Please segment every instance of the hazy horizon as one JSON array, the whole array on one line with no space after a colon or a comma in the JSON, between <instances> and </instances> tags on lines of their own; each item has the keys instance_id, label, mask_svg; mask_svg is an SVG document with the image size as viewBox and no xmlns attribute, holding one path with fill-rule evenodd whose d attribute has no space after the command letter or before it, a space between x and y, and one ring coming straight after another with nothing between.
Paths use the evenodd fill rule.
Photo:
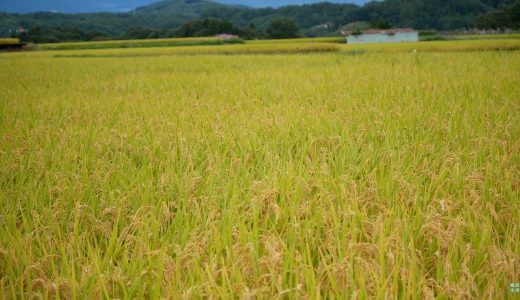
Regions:
<instances>
[{"instance_id":1,"label":"hazy horizon","mask_svg":"<svg viewBox=\"0 0 520 300\"><path fill-rule=\"evenodd\" d=\"M85 0L80 2L71 0L51 0L43 2L39 0L4 0L0 5L0 11L4 12L19 13L27 13L41 11L48 11L69 13L108 12L122 12L129 11L138 7L147 5L159 1L155 0ZM359 5L369 1L363 0L333 0L329 1L307 0L266 0L262 1L256 0L216 0L216 2L227 4L239 4L254 7L278 7L288 5L298 5L323 2L344 3L353 3Z\"/></svg>"}]
</instances>

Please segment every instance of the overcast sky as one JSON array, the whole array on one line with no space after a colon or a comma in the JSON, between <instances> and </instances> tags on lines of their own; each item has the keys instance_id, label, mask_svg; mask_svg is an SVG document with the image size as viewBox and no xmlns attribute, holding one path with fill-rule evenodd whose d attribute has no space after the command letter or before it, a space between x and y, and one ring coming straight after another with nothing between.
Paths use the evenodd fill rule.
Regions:
<instances>
[{"instance_id":1,"label":"overcast sky","mask_svg":"<svg viewBox=\"0 0 520 300\"><path fill-rule=\"evenodd\" d=\"M156 0L0 0L0 11L15 12L26 13L24 12L45 11L72 12L91 12L106 11L121 12L130 10L134 8L156 2ZM323 2L318 0L218 0L217 2L232 4L241 4L256 7L268 7L266 6L276 7L286 5ZM367 0L331 0L328 2L345 3L351 3L362 4Z\"/></svg>"}]
</instances>

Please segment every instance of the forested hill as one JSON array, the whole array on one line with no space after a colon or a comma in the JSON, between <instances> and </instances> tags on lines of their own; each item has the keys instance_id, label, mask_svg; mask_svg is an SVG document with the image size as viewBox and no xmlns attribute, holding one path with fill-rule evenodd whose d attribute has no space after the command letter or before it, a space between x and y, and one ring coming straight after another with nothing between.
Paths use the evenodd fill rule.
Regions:
<instances>
[{"instance_id":1,"label":"forested hill","mask_svg":"<svg viewBox=\"0 0 520 300\"><path fill-rule=\"evenodd\" d=\"M503 9L520 0L388 0L381 2L372 2L360 8L361 13L365 19L373 18L386 20L402 27L412 27L422 29L430 28L444 30L455 29L474 26L480 16L489 12Z\"/></svg>"},{"instance_id":2,"label":"forested hill","mask_svg":"<svg viewBox=\"0 0 520 300\"><path fill-rule=\"evenodd\" d=\"M246 6L222 4L222 3L206 0L186 0L182 1L176 0L162 0L149 5L137 8L133 12L137 14L156 14L163 15L161 14L172 15L181 14L187 16L199 17L209 11L214 11L224 9L235 8L239 10L247 10L252 9Z\"/></svg>"},{"instance_id":3,"label":"forested hill","mask_svg":"<svg viewBox=\"0 0 520 300\"><path fill-rule=\"evenodd\" d=\"M235 26L240 27L252 25L256 28L264 29L271 20L278 17L288 17L294 19L302 32L318 35L333 34L341 26L352 22L382 20L390 22L393 26L445 30L473 27L481 16L492 14L504 9L520 0L391 0L372 2L363 5L322 3L276 8L253 8L235 5L227 5L207 0L163 0L148 6L142 7L127 13L99 13L79 14L45 13L18 14L0 13L0 35L7 36L20 27L31 30L50 31L75 31L90 35L79 39L102 38L119 38L124 36L130 28L141 28L155 30L175 30L188 21L205 18L217 18L231 22ZM59 40L76 38L71 37L57 38Z\"/></svg>"}]
</instances>

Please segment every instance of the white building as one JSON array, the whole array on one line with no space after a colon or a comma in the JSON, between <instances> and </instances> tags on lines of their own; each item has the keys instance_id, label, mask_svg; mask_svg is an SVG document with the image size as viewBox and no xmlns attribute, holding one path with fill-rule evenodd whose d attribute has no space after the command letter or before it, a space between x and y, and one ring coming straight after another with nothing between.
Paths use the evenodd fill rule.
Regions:
<instances>
[{"instance_id":1,"label":"white building","mask_svg":"<svg viewBox=\"0 0 520 300\"><path fill-rule=\"evenodd\" d=\"M348 44L378 43L389 43L412 42L419 42L419 36L418 31L410 28L397 28L395 29L379 29L365 30L360 33L362 34L355 34L351 32L343 32L346 36L346 40Z\"/></svg>"}]
</instances>

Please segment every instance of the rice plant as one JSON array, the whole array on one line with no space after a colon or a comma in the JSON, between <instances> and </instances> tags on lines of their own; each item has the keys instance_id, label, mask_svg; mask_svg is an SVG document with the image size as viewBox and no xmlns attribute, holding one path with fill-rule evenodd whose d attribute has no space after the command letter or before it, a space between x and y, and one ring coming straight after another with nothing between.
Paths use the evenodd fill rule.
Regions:
<instances>
[{"instance_id":1,"label":"rice plant","mask_svg":"<svg viewBox=\"0 0 520 300\"><path fill-rule=\"evenodd\" d=\"M200 298L317 299L321 298L490 299L514 298L508 286L520 280L519 200L520 174L520 51L422 51L420 43L417 51L368 51L349 56L342 52L223 55L219 52L194 55L136 55L140 53L172 53L173 48L69 51L85 57L57 57L54 51L0 55L0 263L0 298L86 299L107 298L133 299ZM268 49L248 44L218 47L233 49ZM114 57L94 57L101 52Z\"/></svg>"}]
</instances>

